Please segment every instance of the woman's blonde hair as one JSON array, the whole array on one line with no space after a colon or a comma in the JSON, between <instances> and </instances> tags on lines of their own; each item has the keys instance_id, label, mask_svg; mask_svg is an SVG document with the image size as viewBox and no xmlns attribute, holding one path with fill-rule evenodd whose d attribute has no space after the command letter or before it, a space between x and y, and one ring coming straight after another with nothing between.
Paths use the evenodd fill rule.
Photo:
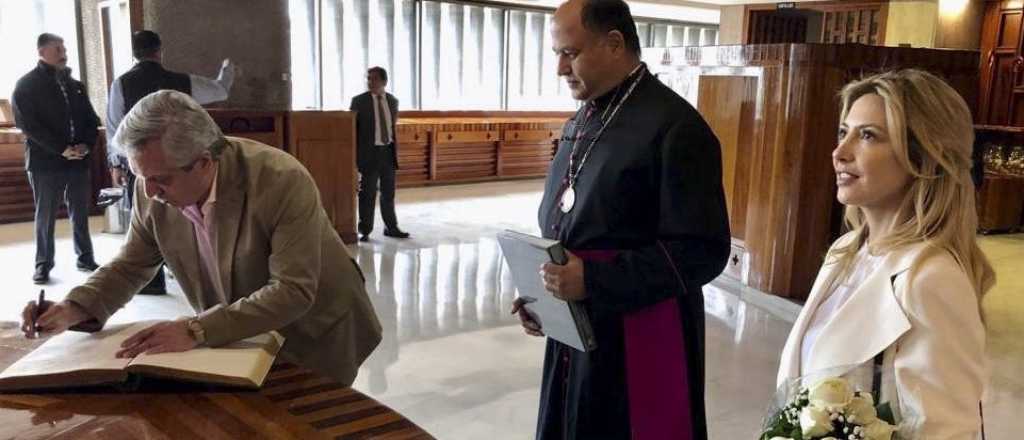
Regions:
<instances>
[{"instance_id":1,"label":"woman's blonde hair","mask_svg":"<svg viewBox=\"0 0 1024 440\"><path fill-rule=\"evenodd\" d=\"M893 228L887 236L878 238L871 244L873 253L881 253L910 244L925 242L934 248L948 251L963 268L971 281L979 301L995 280L994 270L976 243L977 216L975 202L975 189L971 174L974 134L971 114L965 102L955 90L940 78L921 70L907 69L877 74L846 85L841 92L842 106L841 120L845 120L853 104L862 96L876 93L884 102L890 142L898 161L911 177L909 187L899 207ZM848 205L845 211L846 226L851 230L852 240L832 250L829 256L830 263L838 264L832 283L844 278L851 269L858 250L866 244L870 232L862 208Z\"/></svg>"}]
</instances>

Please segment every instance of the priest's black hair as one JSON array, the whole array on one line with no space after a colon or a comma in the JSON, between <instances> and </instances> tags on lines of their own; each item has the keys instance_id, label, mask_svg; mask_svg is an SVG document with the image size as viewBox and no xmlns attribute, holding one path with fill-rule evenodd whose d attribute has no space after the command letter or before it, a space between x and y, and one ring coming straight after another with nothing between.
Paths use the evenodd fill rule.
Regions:
<instances>
[{"instance_id":1,"label":"priest's black hair","mask_svg":"<svg viewBox=\"0 0 1024 440\"><path fill-rule=\"evenodd\" d=\"M624 0L585 0L581 12L581 18L584 29L600 34L605 34L611 31L619 31L623 36L627 49L639 57L641 50L636 26L628 5Z\"/></svg>"}]
</instances>

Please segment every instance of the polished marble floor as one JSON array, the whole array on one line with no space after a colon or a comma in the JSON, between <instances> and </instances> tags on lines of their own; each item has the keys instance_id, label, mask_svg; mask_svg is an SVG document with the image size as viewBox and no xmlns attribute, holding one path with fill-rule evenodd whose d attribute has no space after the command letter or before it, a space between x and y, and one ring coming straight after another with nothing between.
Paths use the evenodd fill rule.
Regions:
<instances>
[{"instance_id":1,"label":"polished marble floor","mask_svg":"<svg viewBox=\"0 0 1024 440\"><path fill-rule=\"evenodd\" d=\"M367 274L369 291L384 328L384 341L364 366L354 386L392 407L441 439L531 439L535 421L544 341L524 335L508 310L515 293L493 237L501 229L537 232L535 213L542 183L528 181L407 189L398 191L398 213L402 228L414 234L410 240L393 240L374 233L370 242L349 247ZM799 306L718 280L705 288L707 323L707 403L711 439L753 439L771 394L780 350ZM989 440L1015 440L1024 429L1024 338L1024 274L1019 270L1024 259L1024 235L983 237L982 245L997 268L999 283L984 301L992 363L992 379L985 407ZM0 320L16 320L22 306L39 291L30 281L34 248L31 238L31 224L0 225L0 275L5 287L0 295ZM115 316L115 321L176 317L190 312L179 291L163 297L137 297ZM58 225L58 259L47 297L58 298L86 276L75 270L69 227L64 220ZM93 234L99 262L113 257L122 237L97 232ZM93 231L101 230L102 218L93 218Z\"/></svg>"}]
</instances>

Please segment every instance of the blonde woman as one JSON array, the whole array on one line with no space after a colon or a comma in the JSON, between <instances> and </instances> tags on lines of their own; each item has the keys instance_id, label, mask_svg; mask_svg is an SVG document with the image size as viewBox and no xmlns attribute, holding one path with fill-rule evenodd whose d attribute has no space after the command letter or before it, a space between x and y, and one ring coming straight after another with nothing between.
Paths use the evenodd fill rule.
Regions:
<instances>
[{"instance_id":1,"label":"blonde woman","mask_svg":"<svg viewBox=\"0 0 1024 440\"><path fill-rule=\"evenodd\" d=\"M898 412L913 418L917 438L932 440L975 439L981 428L979 404L986 381L985 331L980 310L980 298L995 281L991 266L976 244L975 192L971 177L972 121L968 107L955 90L934 75L918 70L902 70L873 76L847 85L842 92L842 112L837 145L832 154L838 188L837 199L846 206L845 219L850 231L833 244L783 350L778 377L779 386L797 377L859 365L881 365L880 370L892 375L887 381L870 374L870 384L887 383L894 385L880 389L885 400L894 402Z\"/></svg>"}]
</instances>

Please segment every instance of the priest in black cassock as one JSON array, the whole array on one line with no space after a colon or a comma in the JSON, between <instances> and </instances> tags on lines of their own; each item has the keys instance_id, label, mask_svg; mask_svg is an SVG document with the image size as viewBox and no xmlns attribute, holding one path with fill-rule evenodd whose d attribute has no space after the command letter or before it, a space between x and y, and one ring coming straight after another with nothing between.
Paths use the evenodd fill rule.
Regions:
<instances>
[{"instance_id":1,"label":"priest in black cassock","mask_svg":"<svg viewBox=\"0 0 1024 440\"><path fill-rule=\"evenodd\" d=\"M690 104L654 77L640 60L639 39L628 6L623 0L569 0L556 10L551 33L558 58L558 71L583 107L567 123L547 180L538 218L544 237L558 240L572 253L566 266L547 264L540 270L546 287L558 297L583 302L593 327L598 348L585 353L550 339L547 344L536 438L541 439L658 439L687 440L707 438L704 401L704 319L702 287L721 272L728 258L730 236L722 185L720 145L712 130ZM528 334L541 335L543 331L518 303L513 307Z\"/></svg>"}]
</instances>

